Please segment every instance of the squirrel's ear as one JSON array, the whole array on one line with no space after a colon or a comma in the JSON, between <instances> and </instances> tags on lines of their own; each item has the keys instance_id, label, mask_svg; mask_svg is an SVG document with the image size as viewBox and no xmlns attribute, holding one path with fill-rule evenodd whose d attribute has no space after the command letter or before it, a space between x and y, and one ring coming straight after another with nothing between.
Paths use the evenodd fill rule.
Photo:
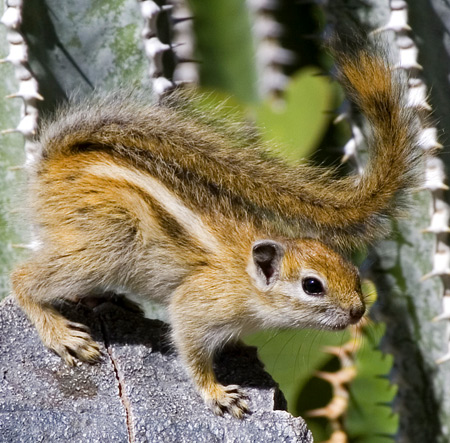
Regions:
<instances>
[{"instance_id":1,"label":"squirrel's ear","mask_svg":"<svg viewBox=\"0 0 450 443\"><path fill-rule=\"evenodd\" d=\"M252 259L247 270L250 275L259 289L264 290L270 289L271 286L278 280L281 264L285 250L281 244L272 240L259 240L254 243L252 247Z\"/></svg>"}]
</instances>

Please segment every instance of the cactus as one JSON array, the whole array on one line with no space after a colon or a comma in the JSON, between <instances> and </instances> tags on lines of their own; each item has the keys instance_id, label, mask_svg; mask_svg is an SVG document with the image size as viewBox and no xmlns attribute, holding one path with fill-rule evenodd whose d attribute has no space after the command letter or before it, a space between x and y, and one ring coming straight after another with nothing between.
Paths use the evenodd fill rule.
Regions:
<instances>
[{"instance_id":1,"label":"cactus","mask_svg":"<svg viewBox=\"0 0 450 443\"><path fill-rule=\"evenodd\" d=\"M375 278L379 279L384 297L380 299L379 316L387 323L387 333L385 337L385 348L395 355L394 378L399 390L395 405L400 417L400 425L398 437L399 441L448 441L450 437L450 380L449 326L448 322L449 314L448 292L450 261L448 238L449 207L445 201L443 192L447 187L444 183L445 177L443 161L437 155L428 159L425 169L425 189L416 196L417 211L413 219L400 222L397 227L397 242L395 250L382 243L376 250L378 261L374 271ZM436 139L437 129L431 125L429 116L431 108L426 98L426 81L435 86L435 79L442 77L443 62L421 66L421 54L430 51L424 44L421 49L414 40L416 24L423 28L423 22L409 20L407 2L395 0L390 3L390 20L380 31L394 32L394 44L398 47L399 65L409 72L410 102L424 117L422 142L424 149L435 150L441 147ZM431 97L430 102L437 113L441 113L440 103ZM416 9L416 18L419 6L410 1L410 9ZM428 44L433 46L441 43L428 40ZM431 26L431 14L426 23ZM441 129L445 129L445 123L441 122ZM397 266L392 266L394 259Z\"/></svg>"},{"instance_id":2,"label":"cactus","mask_svg":"<svg viewBox=\"0 0 450 443\"><path fill-rule=\"evenodd\" d=\"M5 80L0 83L0 93L2 97L11 97L0 102L1 137L0 146L0 219L0 241L2 246L0 250L0 298L9 292L9 274L13 261L19 259L22 255L22 246L26 241L21 234L21 230L16 217L17 203L13 191L24 182L24 177L22 165L25 161L25 154L23 150L23 135L27 140L29 149L29 139L35 127L36 119L36 113L27 113L27 105L31 102L30 110L35 99L40 98L35 87L33 76L27 68L27 45L20 33L22 15L21 2L16 2L10 7L5 9L1 19L3 25L0 29L0 38L3 43L1 56L0 77Z\"/></svg>"},{"instance_id":3,"label":"cactus","mask_svg":"<svg viewBox=\"0 0 450 443\"><path fill-rule=\"evenodd\" d=\"M397 0L379 2L375 0L290 2L271 0L184 1L138 0L65 1L7 0L3 9L0 33L1 56L7 62L0 65L0 96L14 96L0 102L0 127L3 131L0 154L0 244L0 298L9 292L7 275L13 263L34 245L20 214L20 200L12 195L24 180L23 165L33 161L32 137L40 112L50 111L70 93L89 94L94 88L113 89L123 84L152 85L154 93L148 100L156 100L182 82L199 83L202 88L216 91L215 97L232 96L232 102L247 119L264 128L263 136L277 141L278 148L292 161L304 157L318 146L344 144L344 159L360 170L364 164L362 150L365 127L348 105L343 105L339 125L332 127L332 115L324 113L338 107L339 90L317 71L328 69L329 61L311 35L323 20L323 35L331 32L335 23L348 19L362 22L371 31L387 40L395 62L410 74L411 102L424 117L423 147L433 151L439 148L429 114L431 103L441 132L450 126L444 99L449 86L444 64L446 39L429 31L440 23L431 5L446 18L450 11L435 0L412 2ZM259 345L261 358L284 390L292 412L328 417L328 421L309 420L317 440L358 438L371 442L390 434L399 441L448 441L450 430L450 382L449 320L450 250L447 243L449 210L444 197L444 165L435 155L427 163L425 188L414 196L414 211L409 219L395 223L393 236L373 248L367 261L373 264L367 275L376 283L378 296L372 316L386 325L369 325L354 335L304 331L259 334L246 340ZM391 357L382 357L376 346L384 330L381 349L394 357L389 384L385 377L391 366ZM341 133L353 134L345 145ZM334 162L340 153L327 153ZM338 400L343 407L331 410ZM315 375L329 382L320 382Z\"/></svg>"},{"instance_id":4,"label":"cactus","mask_svg":"<svg viewBox=\"0 0 450 443\"><path fill-rule=\"evenodd\" d=\"M432 153L426 162L424 173L425 182L423 189L418 191L414 198L414 211L408 220L400 220L394 227L394 235L374 248L372 258L375 262L370 275L377 284L379 296L373 313L376 318L386 323L386 331L381 348L395 357L391 379L397 385L398 393L393 404L394 411L399 414L399 429L395 436L397 441L448 441L450 418L449 385L450 367L444 363L450 359L448 348L449 339L447 290L449 269L448 222L449 208L442 193L446 188L443 162L435 153L442 147L437 140L437 130L430 122L431 107L427 100L427 92L422 73L430 69L426 76L434 83L433 76L436 70L421 66L419 49L414 40L414 27L409 19L407 2L401 0L392 0L389 5L373 1L368 9L365 4L366 16L361 9L354 11L353 19L362 22L375 35L382 35L397 69L405 70L408 75L409 106L415 108L421 117L423 129L420 142L424 150ZM337 1L329 11L332 17L340 5ZM441 319L448 324L438 324ZM410 7L418 7L412 1Z\"/></svg>"}]
</instances>

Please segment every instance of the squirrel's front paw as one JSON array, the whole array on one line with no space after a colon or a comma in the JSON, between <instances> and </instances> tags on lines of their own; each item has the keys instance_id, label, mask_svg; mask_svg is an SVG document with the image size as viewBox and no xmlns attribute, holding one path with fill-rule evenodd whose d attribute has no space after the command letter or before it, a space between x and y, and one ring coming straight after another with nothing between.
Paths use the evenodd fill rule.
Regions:
<instances>
[{"instance_id":1,"label":"squirrel's front paw","mask_svg":"<svg viewBox=\"0 0 450 443\"><path fill-rule=\"evenodd\" d=\"M229 413L234 417L240 419L250 412L246 399L249 397L236 385L232 385L224 386L216 383L211 389L203 391L203 396L207 405L211 408L216 415L222 415L225 413Z\"/></svg>"}]
</instances>

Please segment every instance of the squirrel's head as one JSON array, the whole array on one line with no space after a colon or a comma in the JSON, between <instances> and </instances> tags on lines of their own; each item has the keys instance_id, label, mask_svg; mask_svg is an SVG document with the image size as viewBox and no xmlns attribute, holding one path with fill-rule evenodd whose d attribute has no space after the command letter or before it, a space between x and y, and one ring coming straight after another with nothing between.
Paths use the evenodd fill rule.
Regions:
<instances>
[{"instance_id":1,"label":"squirrel's head","mask_svg":"<svg viewBox=\"0 0 450 443\"><path fill-rule=\"evenodd\" d=\"M259 240L253 243L247 270L256 289L255 314L264 323L262 327L307 327L338 330L358 322L365 313L365 305L357 269L339 254L319 241L310 239L292 241Z\"/></svg>"}]
</instances>

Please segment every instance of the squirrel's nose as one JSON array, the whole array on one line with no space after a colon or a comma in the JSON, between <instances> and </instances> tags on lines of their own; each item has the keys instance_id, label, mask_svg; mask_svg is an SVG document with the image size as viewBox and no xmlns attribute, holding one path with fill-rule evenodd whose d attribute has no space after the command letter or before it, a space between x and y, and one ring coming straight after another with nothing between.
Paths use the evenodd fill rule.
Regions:
<instances>
[{"instance_id":1,"label":"squirrel's nose","mask_svg":"<svg viewBox=\"0 0 450 443\"><path fill-rule=\"evenodd\" d=\"M352 324L356 324L363 316L365 312L365 306L363 305L357 305L359 306L354 306L349 310L350 322Z\"/></svg>"}]
</instances>

